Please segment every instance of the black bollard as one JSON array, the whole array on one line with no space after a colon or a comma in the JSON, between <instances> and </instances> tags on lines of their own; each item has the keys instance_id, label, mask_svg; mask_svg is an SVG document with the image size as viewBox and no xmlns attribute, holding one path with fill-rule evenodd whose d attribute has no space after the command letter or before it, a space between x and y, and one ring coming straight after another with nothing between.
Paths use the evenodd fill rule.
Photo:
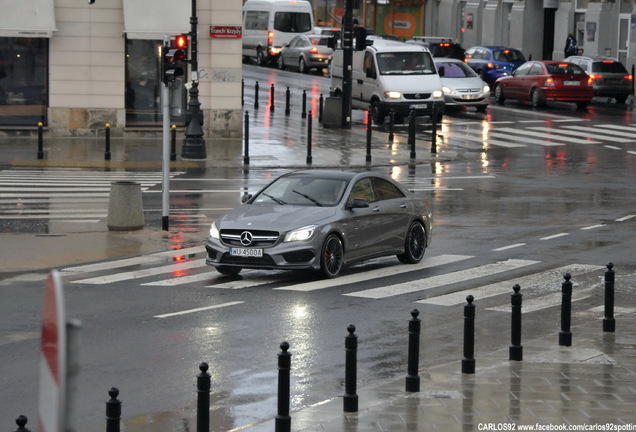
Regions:
<instances>
[{"instance_id":1,"label":"black bollard","mask_svg":"<svg viewBox=\"0 0 636 432\"><path fill-rule=\"evenodd\" d=\"M197 432L208 432L210 429L210 403L211 381L211 375L207 372L209 367L207 363L204 362L199 365L200 372L197 376Z\"/></svg>"},{"instance_id":2,"label":"black bollard","mask_svg":"<svg viewBox=\"0 0 636 432\"><path fill-rule=\"evenodd\" d=\"M176 131L176 125L173 124L171 127L171 145L170 160L172 161L176 161Z\"/></svg>"},{"instance_id":3,"label":"black bollard","mask_svg":"<svg viewBox=\"0 0 636 432\"><path fill-rule=\"evenodd\" d=\"M243 160L245 165L249 165L250 161L249 154L249 111L245 111L244 122L244 156Z\"/></svg>"},{"instance_id":4,"label":"black bollard","mask_svg":"<svg viewBox=\"0 0 636 432\"><path fill-rule=\"evenodd\" d=\"M289 342L283 342L279 345L282 351L278 354L278 406L277 415L275 419L275 432L291 432L290 402L290 381L291 359L292 354L288 352L289 346Z\"/></svg>"},{"instance_id":5,"label":"black bollard","mask_svg":"<svg viewBox=\"0 0 636 432\"><path fill-rule=\"evenodd\" d=\"M285 115L288 116L290 115L290 89L291 88L287 87L286 92L286 102Z\"/></svg>"},{"instance_id":6,"label":"black bollard","mask_svg":"<svg viewBox=\"0 0 636 432\"><path fill-rule=\"evenodd\" d=\"M409 336L408 349L408 368L405 383L405 392L420 392L420 378L418 374L419 364L419 341L421 329L421 320L418 318L419 312L416 308L411 312L412 318L409 322L408 331Z\"/></svg>"},{"instance_id":7,"label":"black bollard","mask_svg":"<svg viewBox=\"0 0 636 432\"><path fill-rule=\"evenodd\" d=\"M302 97L302 111L301 116L304 120L307 116L307 110L306 112L307 106L307 97L306 90L303 90Z\"/></svg>"},{"instance_id":8,"label":"black bollard","mask_svg":"<svg viewBox=\"0 0 636 432\"><path fill-rule=\"evenodd\" d=\"M615 332L614 305L614 290L615 274L613 270L613 263L607 263L607 270L604 277L605 283L605 303L604 308L603 331L606 332Z\"/></svg>"},{"instance_id":9,"label":"black bollard","mask_svg":"<svg viewBox=\"0 0 636 432\"><path fill-rule=\"evenodd\" d=\"M431 153L437 153L437 146L436 142L437 138L437 121L436 104L437 103L433 102L433 108L432 106L433 114L431 120L432 121L431 142Z\"/></svg>"},{"instance_id":10,"label":"black bollard","mask_svg":"<svg viewBox=\"0 0 636 432\"><path fill-rule=\"evenodd\" d=\"M391 142L394 140L394 130L395 118L395 114L393 110L391 110L389 116L389 130L388 141Z\"/></svg>"},{"instance_id":11,"label":"black bollard","mask_svg":"<svg viewBox=\"0 0 636 432\"><path fill-rule=\"evenodd\" d=\"M409 116L409 126L408 143L410 146L410 159L416 159L415 141L416 143L415 137L416 123L415 110L411 109Z\"/></svg>"},{"instance_id":12,"label":"black bollard","mask_svg":"<svg viewBox=\"0 0 636 432\"><path fill-rule=\"evenodd\" d=\"M244 88L245 86L244 79L242 79L241 86L241 105L244 106Z\"/></svg>"},{"instance_id":13,"label":"black bollard","mask_svg":"<svg viewBox=\"0 0 636 432\"><path fill-rule=\"evenodd\" d=\"M357 335L354 334L356 328L354 325L350 325L346 328L349 333L345 338L346 361L345 364L345 394L343 400L344 412L358 412L358 396L356 393L357 371Z\"/></svg>"},{"instance_id":14,"label":"black bollard","mask_svg":"<svg viewBox=\"0 0 636 432\"><path fill-rule=\"evenodd\" d=\"M520 292L520 286L516 283L513 287L513 294L511 294L511 344L509 347L509 360L522 361L523 357L523 348L521 344L522 324L522 317L521 313L522 305L522 295Z\"/></svg>"},{"instance_id":15,"label":"black bollard","mask_svg":"<svg viewBox=\"0 0 636 432\"><path fill-rule=\"evenodd\" d=\"M105 129L105 150L104 159L107 160L111 160L110 141L110 124L106 122Z\"/></svg>"},{"instance_id":16,"label":"black bollard","mask_svg":"<svg viewBox=\"0 0 636 432\"><path fill-rule=\"evenodd\" d=\"M255 86L255 95L254 104L254 108L256 111L259 107L259 83L260 82L256 81Z\"/></svg>"},{"instance_id":17,"label":"black bollard","mask_svg":"<svg viewBox=\"0 0 636 432\"><path fill-rule=\"evenodd\" d=\"M121 401L117 398L119 394L119 390L113 386L108 392L110 399L106 403L106 432L120 432L121 408Z\"/></svg>"},{"instance_id":18,"label":"black bollard","mask_svg":"<svg viewBox=\"0 0 636 432\"><path fill-rule=\"evenodd\" d=\"M42 159L44 158L43 147L43 126L42 122L38 122L38 144L37 159L41 160Z\"/></svg>"},{"instance_id":19,"label":"black bollard","mask_svg":"<svg viewBox=\"0 0 636 432\"><path fill-rule=\"evenodd\" d=\"M474 298L471 294L466 297L467 302L464 307L464 356L462 360L462 373L467 374L471 374L475 373L474 343L475 329L475 305L473 304Z\"/></svg>"},{"instance_id":20,"label":"black bollard","mask_svg":"<svg viewBox=\"0 0 636 432\"><path fill-rule=\"evenodd\" d=\"M561 317L561 329L559 333L559 346L572 346L572 334L570 330L571 324L571 306L572 286L572 282L570 282L571 276L568 272L564 276L565 282L562 283L562 294Z\"/></svg>"},{"instance_id":21,"label":"black bollard","mask_svg":"<svg viewBox=\"0 0 636 432\"><path fill-rule=\"evenodd\" d=\"M631 68L631 73L632 77L636 76L636 66L633 64ZM632 79L632 85L631 92L633 96L635 93L635 86L636 84L634 79Z\"/></svg>"},{"instance_id":22,"label":"black bollard","mask_svg":"<svg viewBox=\"0 0 636 432\"><path fill-rule=\"evenodd\" d=\"M367 110L367 120L366 143L366 162L369 163L372 161L371 151L372 129L372 120L371 109Z\"/></svg>"},{"instance_id":23,"label":"black bollard","mask_svg":"<svg viewBox=\"0 0 636 432\"><path fill-rule=\"evenodd\" d=\"M27 417L23 415L21 415L17 417L15 421L18 427L15 432L30 432L30 430L26 428L26 425L28 421Z\"/></svg>"},{"instance_id":24,"label":"black bollard","mask_svg":"<svg viewBox=\"0 0 636 432\"><path fill-rule=\"evenodd\" d=\"M319 123L322 123L323 111L323 106L324 102L323 98L323 94L321 92L319 99L319 114L318 119Z\"/></svg>"},{"instance_id":25,"label":"black bollard","mask_svg":"<svg viewBox=\"0 0 636 432\"><path fill-rule=\"evenodd\" d=\"M270 112L274 112L275 110L275 106L274 102L275 102L274 97L275 87L273 83L272 82L270 89Z\"/></svg>"},{"instance_id":26,"label":"black bollard","mask_svg":"<svg viewBox=\"0 0 636 432\"><path fill-rule=\"evenodd\" d=\"M312 111L310 110L308 114L309 115L307 125L307 152L306 163L309 165L313 164L312 163Z\"/></svg>"}]
</instances>

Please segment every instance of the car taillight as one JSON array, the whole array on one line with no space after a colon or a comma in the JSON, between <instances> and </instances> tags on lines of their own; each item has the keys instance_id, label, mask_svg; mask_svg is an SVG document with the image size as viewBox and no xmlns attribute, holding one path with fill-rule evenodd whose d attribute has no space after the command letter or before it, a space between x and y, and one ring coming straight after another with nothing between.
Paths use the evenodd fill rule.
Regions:
<instances>
[{"instance_id":1,"label":"car taillight","mask_svg":"<svg viewBox=\"0 0 636 432\"><path fill-rule=\"evenodd\" d=\"M589 78L589 79L593 80L592 81L596 79L600 79L601 77L600 75L590 74L589 75L588 74Z\"/></svg>"},{"instance_id":2,"label":"car taillight","mask_svg":"<svg viewBox=\"0 0 636 432\"><path fill-rule=\"evenodd\" d=\"M487 67L492 69L493 68L495 67L493 63L489 62L487 65Z\"/></svg>"},{"instance_id":3,"label":"car taillight","mask_svg":"<svg viewBox=\"0 0 636 432\"><path fill-rule=\"evenodd\" d=\"M547 86L554 86L554 79L552 77L548 77L550 78L547 78L544 85Z\"/></svg>"},{"instance_id":4,"label":"car taillight","mask_svg":"<svg viewBox=\"0 0 636 432\"><path fill-rule=\"evenodd\" d=\"M318 53L318 51L317 47L313 47L308 51L311 53Z\"/></svg>"},{"instance_id":5,"label":"car taillight","mask_svg":"<svg viewBox=\"0 0 636 432\"><path fill-rule=\"evenodd\" d=\"M273 45L273 41L274 33L270 31L269 33L268 31L268 38L267 42L269 47L271 47Z\"/></svg>"},{"instance_id":6,"label":"car taillight","mask_svg":"<svg viewBox=\"0 0 636 432\"><path fill-rule=\"evenodd\" d=\"M594 79L599 78L601 78L598 76L594 77L594 75L590 75L588 78L587 85L592 87Z\"/></svg>"},{"instance_id":7,"label":"car taillight","mask_svg":"<svg viewBox=\"0 0 636 432\"><path fill-rule=\"evenodd\" d=\"M633 80L633 76L631 75L627 75L623 78L630 81Z\"/></svg>"}]
</instances>

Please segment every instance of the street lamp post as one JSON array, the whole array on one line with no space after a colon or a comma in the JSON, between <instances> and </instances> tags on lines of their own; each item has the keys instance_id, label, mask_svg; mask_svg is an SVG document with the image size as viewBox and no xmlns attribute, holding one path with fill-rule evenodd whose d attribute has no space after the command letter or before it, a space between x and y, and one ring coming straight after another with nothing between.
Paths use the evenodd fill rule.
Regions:
<instances>
[{"instance_id":1,"label":"street lamp post","mask_svg":"<svg viewBox=\"0 0 636 432\"><path fill-rule=\"evenodd\" d=\"M191 29L190 35L191 37L191 87L189 90L190 100L188 104L188 112L186 115L187 124L183 143L181 156L185 159L204 159L207 157L205 144L202 127L203 121L203 114L200 108L201 105L198 98L199 93L198 86L198 66L197 51L198 41L197 28L198 20L197 15L196 0L192 0L192 15L190 19Z\"/></svg>"}]
</instances>

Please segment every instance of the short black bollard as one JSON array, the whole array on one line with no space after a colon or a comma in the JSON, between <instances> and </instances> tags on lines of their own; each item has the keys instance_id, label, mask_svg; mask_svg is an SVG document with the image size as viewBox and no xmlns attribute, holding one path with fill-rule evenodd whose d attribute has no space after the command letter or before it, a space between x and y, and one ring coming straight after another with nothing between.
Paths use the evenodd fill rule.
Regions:
<instances>
[{"instance_id":1,"label":"short black bollard","mask_svg":"<svg viewBox=\"0 0 636 432\"><path fill-rule=\"evenodd\" d=\"M411 313L412 318L409 322L408 331L409 336L408 347L408 368L405 383L405 392L420 392L420 378L418 374L419 364L419 341L421 330L421 320L418 318L419 312L416 308Z\"/></svg>"},{"instance_id":2,"label":"short black bollard","mask_svg":"<svg viewBox=\"0 0 636 432\"><path fill-rule=\"evenodd\" d=\"M172 161L176 161L176 155L177 157L176 150L176 125L173 124L171 127L171 145L170 160Z\"/></svg>"},{"instance_id":3,"label":"short black bollard","mask_svg":"<svg viewBox=\"0 0 636 432\"><path fill-rule=\"evenodd\" d=\"M319 112L318 119L319 123L322 123L323 111L323 107L324 103L323 94L321 93L319 97Z\"/></svg>"},{"instance_id":4,"label":"short black bollard","mask_svg":"<svg viewBox=\"0 0 636 432\"><path fill-rule=\"evenodd\" d=\"M571 326L571 304L572 288L571 275L567 272L564 276L565 281L562 284L562 294L561 317L561 329L559 333L559 346L572 346L572 334L570 330Z\"/></svg>"},{"instance_id":5,"label":"short black bollard","mask_svg":"<svg viewBox=\"0 0 636 432\"><path fill-rule=\"evenodd\" d=\"M464 307L464 356L462 360L462 373L467 374L471 374L475 373L474 343L475 331L475 305L473 304L474 298L471 294L466 297L467 302Z\"/></svg>"},{"instance_id":6,"label":"short black bollard","mask_svg":"<svg viewBox=\"0 0 636 432\"><path fill-rule=\"evenodd\" d=\"M255 110L259 108L259 83L257 80L255 83L255 91L254 108Z\"/></svg>"},{"instance_id":7,"label":"short black bollard","mask_svg":"<svg viewBox=\"0 0 636 432\"><path fill-rule=\"evenodd\" d=\"M603 327L603 332L615 332L614 305L614 290L615 274L613 270L613 263L607 263L607 270L604 277L605 283L605 297Z\"/></svg>"},{"instance_id":8,"label":"short black bollard","mask_svg":"<svg viewBox=\"0 0 636 432\"><path fill-rule=\"evenodd\" d=\"M357 372L357 337L354 333L356 329L355 325L350 325L346 328L349 333L345 338L346 361L345 362L345 394L343 400L344 412L358 412L358 395L356 394Z\"/></svg>"},{"instance_id":9,"label":"short black bollard","mask_svg":"<svg viewBox=\"0 0 636 432\"><path fill-rule=\"evenodd\" d=\"M371 109L367 110L367 120L366 143L366 157L365 159L368 164L372 161L371 151L372 129L372 120Z\"/></svg>"},{"instance_id":10,"label":"short black bollard","mask_svg":"<svg viewBox=\"0 0 636 432\"><path fill-rule=\"evenodd\" d=\"M106 432L120 432L121 408L121 401L117 398L119 394L119 390L115 387L112 387L108 392L110 399L106 403Z\"/></svg>"},{"instance_id":11,"label":"short black bollard","mask_svg":"<svg viewBox=\"0 0 636 432\"><path fill-rule=\"evenodd\" d=\"M307 97L306 90L303 90L302 97L302 111L301 116L304 120L307 116L307 110L306 112L307 106Z\"/></svg>"},{"instance_id":12,"label":"short black bollard","mask_svg":"<svg viewBox=\"0 0 636 432\"><path fill-rule=\"evenodd\" d=\"M207 372L209 367L207 363L203 362L199 366L200 373L197 376L197 432L208 432L210 429L210 403L211 381L211 375Z\"/></svg>"},{"instance_id":13,"label":"short black bollard","mask_svg":"<svg viewBox=\"0 0 636 432\"><path fill-rule=\"evenodd\" d=\"M249 154L249 111L245 111L244 122L244 156L243 160L245 165L249 165L250 161Z\"/></svg>"},{"instance_id":14,"label":"short black bollard","mask_svg":"<svg viewBox=\"0 0 636 432\"><path fill-rule=\"evenodd\" d=\"M513 287L513 294L511 294L511 344L509 347L509 360L522 361L523 357L523 348L521 344L522 324L522 317L521 313L522 305L522 295L520 292L520 286L516 283Z\"/></svg>"},{"instance_id":15,"label":"short black bollard","mask_svg":"<svg viewBox=\"0 0 636 432\"><path fill-rule=\"evenodd\" d=\"M274 98L275 87L273 83L272 82L270 89L270 112L274 112L275 110L275 96Z\"/></svg>"},{"instance_id":16,"label":"short black bollard","mask_svg":"<svg viewBox=\"0 0 636 432\"><path fill-rule=\"evenodd\" d=\"M44 158L43 147L43 126L42 122L38 122L38 144L37 159L41 160L42 159Z\"/></svg>"},{"instance_id":17,"label":"short black bollard","mask_svg":"<svg viewBox=\"0 0 636 432\"><path fill-rule=\"evenodd\" d=\"M437 121L436 104L437 103L433 102L432 107L433 114L431 119L432 123L431 128L432 128L431 133L431 153L437 153L437 146L436 142L437 138Z\"/></svg>"},{"instance_id":18,"label":"short black bollard","mask_svg":"<svg viewBox=\"0 0 636 432\"><path fill-rule=\"evenodd\" d=\"M244 106L244 92L245 84L244 79L242 79L241 84L241 105Z\"/></svg>"},{"instance_id":19,"label":"short black bollard","mask_svg":"<svg viewBox=\"0 0 636 432\"><path fill-rule=\"evenodd\" d=\"M290 381L291 359L292 354L288 352L289 347L290 347L288 342L283 342L279 345L282 351L278 354L278 396L277 415L275 419L275 432L291 432L290 402Z\"/></svg>"},{"instance_id":20,"label":"short black bollard","mask_svg":"<svg viewBox=\"0 0 636 432\"><path fill-rule=\"evenodd\" d=\"M631 73L632 77L636 76L636 66L633 64L631 68ZM635 86L636 84L634 79L632 79L632 95L636 94L635 93Z\"/></svg>"},{"instance_id":21,"label":"short black bollard","mask_svg":"<svg viewBox=\"0 0 636 432\"><path fill-rule=\"evenodd\" d=\"M21 415L17 417L15 421L18 427L15 432L30 432L30 430L26 428L26 425L28 421L27 417L23 415Z\"/></svg>"},{"instance_id":22,"label":"short black bollard","mask_svg":"<svg viewBox=\"0 0 636 432\"><path fill-rule=\"evenodd\" d=\"M288 86L286 89L286 102L285 115L288 116L290 115L290 89Z\"/></svg>"},{"instance_id":23,"label":"short black bollard","mask_svg":"<svg viewBox=\"0 0 636 432\"><path fill-rule=\"evenodd\" d=\"M416 155L415 142L416 142L415 137L416 123L415 110L411 109L409 116L409 126L408 143L410 146L410 159L415 159Z\"/></svg>"},{"instance_id":24,"label":"short black bollard","mask_svg":"<svg viewBox=\"0 0 636 432\"><path fill-rule=\"evenodd\" d=\"M306 163L309 165L313 164L312 163L312 134L313 136L312 129L312 111L310 110L308 114L309 115L307 125L307 152Z\"/></svg>"},{"instance_id":25,"label":"short black bollard","mask_svg":"<svg viewBox=\"0 0 636 432\"><path fill-rule=\"evenodd\" d=\"M104 159L107 160L111 160L110 141L110 124L106 122L105 129L105 150Z\"/></svg>"},{"instance_id":26,"label":"short black bollard","mask_svg":"<svg viewBox=\"0 0 636 432\"><path fill-rule=\"evenodd\" d=\"M389 130L388 141L391 142L394 140L394 132L395 118L395 114L393 110L391 110L389 116Z\"/></svg>"}]
</instances>

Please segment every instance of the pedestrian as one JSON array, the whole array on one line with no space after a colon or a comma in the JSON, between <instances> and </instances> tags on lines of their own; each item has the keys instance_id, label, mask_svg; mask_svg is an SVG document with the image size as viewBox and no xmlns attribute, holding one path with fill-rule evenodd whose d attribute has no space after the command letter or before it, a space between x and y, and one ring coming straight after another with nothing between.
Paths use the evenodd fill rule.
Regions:
<instances>
[{"instance_id":1,"label":"pedestrian","mask_svg":"<svg viewBox=\"0 0 636 432\"><path fill-rule=\"evenodd\" d=\"M577 41L572 33L569 33L567 38L566 41L564 49L564 57L566 58L570 56L573 56L578 54L578 50Z\"/></svg>"}]
</instances>

